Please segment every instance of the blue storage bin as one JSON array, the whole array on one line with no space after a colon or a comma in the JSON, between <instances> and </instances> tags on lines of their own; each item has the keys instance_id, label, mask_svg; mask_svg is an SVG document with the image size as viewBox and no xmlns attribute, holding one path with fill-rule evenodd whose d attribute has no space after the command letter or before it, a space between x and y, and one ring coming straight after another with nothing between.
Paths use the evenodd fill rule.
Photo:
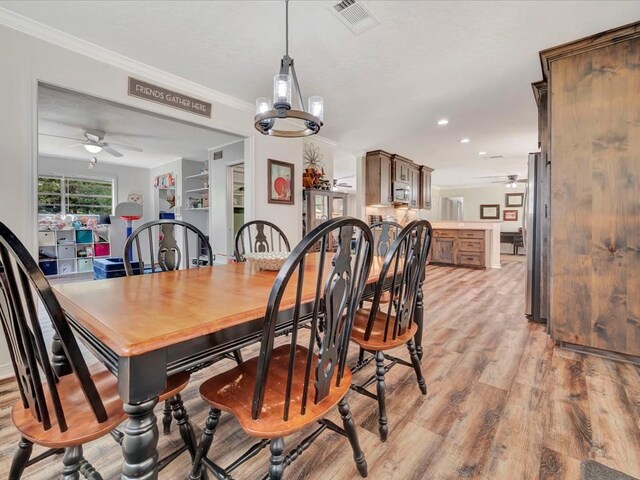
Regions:
<instances>
[{"instance_id":1,"label":"blue storage bin","mask_svg":"<svg viewBox=\"0 0 640 480\"><path fill-rule=\"evenodd\" d=\"M94 273L94 279L100 279L124 277L126 274L124 267L124 262L123 258L114 257L110 258L95 258L93 267ZM136 275L140 273L139 262L131 262L133 270Z\"/></svg>"},{"instance_id":2,"label":"blue storage bin","mask_svg":"<svg viewBox=\"0 0 640 480\"><path fill-rule=\"evenodd\" d=\"M45 275L57 275L57 263L55 260L47 261L40 261L39 264L40 269L42 270Z\"/></svg>"},{"instance_id":3,"label":"blue storage bin","mask_svg":"<svg viewBox=\"0 0 640 480\"><path fill-rule=\"evenodd\" d=\"M93 241L93 231L91 230L76 230L75 234L76 236L76 243L81 244L91 244Z\"/></svg>"}]
</instances>

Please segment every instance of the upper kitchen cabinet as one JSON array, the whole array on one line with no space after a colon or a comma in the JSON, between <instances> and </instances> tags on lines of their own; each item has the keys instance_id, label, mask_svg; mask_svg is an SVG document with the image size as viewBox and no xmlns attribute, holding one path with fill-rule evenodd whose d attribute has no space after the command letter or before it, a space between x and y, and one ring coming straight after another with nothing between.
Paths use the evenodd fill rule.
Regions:
<instances>
[{"instance_id":1,"label":"upper kitchen cabinet","mask_svg":"<svg viewBox=\"0 0 640 480\"><path fill-rule=\"evenodd\" d=\"M381 150L366 153L366 163L365 167L366 185L365 200L367 206L393 206L392 179L392 155Z\"/></svg>"},{"instance_id":2,"label":"upper kitchen cabinet","mask_svg":"<svg viewBox=\"0 0 640 480\"><path fill-rule=\"evenodd\" d=\"M431 182L430 175L433 169L418 165L408 158L395 154L390 154L381 150L367 152L365 169L366 181L366 206L390 206L397 205L406 206L413 209L430 208L431 200ZM428 173L428 178L425 182L423 176Z\"/></svg>"},{"instance_id":3,"label":"upper kitchen cabinet","mask_svg":"<svg viewBox=\"0 0 640 480\"><path fill-rule=\"evenodd\" d=\"M420 208L420 168L416 165L409 165L408 172L410 193L408 206L411 208L416 209Z\"/></svg>"},{"instance_id":4,"label":"upper kitchen cabinet","mask_svg":"<svg viewBox=\"0 0 640 480\"><path fill-rule=\"evenodd\" d=\"M399 155L393 155L392 158L394 170L394 176L393 181L398 182L409 183L409 179L410 169L413 163L412 161L403 157Z\"/></svg>"},{"instance_id":5,"label":"upper kitchen cabinet","mask_svg":"<svg viewBox=\"0 0 640 480\"><path fill-rule=\"evenodd\" d=\"M431 210L431 176L433 169L429 167L425 166L420 166L420 198L419 200L420 204L419 208L424 209Z\"/></svg>"}]
</instances>

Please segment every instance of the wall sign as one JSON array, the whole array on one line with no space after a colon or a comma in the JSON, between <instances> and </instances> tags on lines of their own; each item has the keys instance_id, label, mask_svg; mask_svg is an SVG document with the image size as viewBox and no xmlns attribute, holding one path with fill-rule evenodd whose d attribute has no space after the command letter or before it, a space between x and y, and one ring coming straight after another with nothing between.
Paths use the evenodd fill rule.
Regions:
<instances>
[{"instance_id":1,"label":"wall sign","mask_svg":"<svg viewBox=\"0 0 640 480\"><path fill-rule=\"evenodd\" d=\"M206 117L211 119L212 104L201 100L155 85L137 79L129 76L128 85L128 93L129 95L176 108L185 111Z\"/></svg>"}]
</instances>

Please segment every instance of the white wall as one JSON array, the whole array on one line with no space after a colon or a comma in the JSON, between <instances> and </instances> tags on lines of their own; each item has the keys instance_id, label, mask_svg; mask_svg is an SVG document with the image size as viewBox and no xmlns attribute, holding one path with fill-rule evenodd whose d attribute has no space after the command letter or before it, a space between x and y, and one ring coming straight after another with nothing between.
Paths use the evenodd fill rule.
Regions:
<instances>
[{"instance_id":1,"label":"white wall","mask_svg":"<svg viewBox=\"0 0 640 480\"><path fill-rule=\"evenodd\" d=\"M245 156L244 147L244 141L240 141L233 144L226 146L221 149L214 149L214 151L222 151L223 157L217 160L211 160L210 164L211 194L210 204L211 232L211 242L213 250L216 255L216 261L225 262L229 253L231 253L233 246L229 244L229 235L233 227L228 217L227 192L227 186L228 174L227 169L229 165L236 164L244 161Z\"/></svg>"},{"instance_id":2,"label":"white wall","mask_svg":"<svg viewBox=\"0 0 640 480\"><path fill-rule=\"evenodd\" d=\"M303 163L302 154L303 150L302 145L304 141L300 138L289 139L284 138L261 136L255 136L255 181L252 188L250 184L245 185L245 190L253 191L255 204L255 210L254 219L267 220L279 226L284 232L293 248L302 238L302 173ZM294 164L294 176L296 180L294 186L295 205L268 204L268 159L277 160Z\"/></svg>"},{"instance_id":3,"label":"white wall","mask_svg":"<svg viewBox=\"0 0 640 480\"><path fill-rule=\"evenodd\" d=\"M247 137L248 150L245 163L247 184L247 214L255 218L263 218L280 224L292 243L298 242L301 236L302 197L300 184L296 184L295 192L296 202L293 206L267 204L267 157L295 163L297 177L302 172L302 140L265 137L257 133L253 125L254 107L249 104L151 67L138 63L114 53L22 19L4 19L30 35L0 24L0 63L3 67L0 77L0 208L0 218L35 254L37 250L36 196L37 124L37 85L40 81L149 111ZM135 76L212 102L212 119L205 118L127 95L128 76ZM9 360L7 347L0 340L0 373Z\"/></svg>"},{"instance_id":4,"label":"white wall","mask_svg":"<svg viewBox=\"0 0 640 480\"><path fill-rule=\"evenodd\" d=\"M517 189L506 189L503 184L489 187L479 187L459 188L453 189L443 188L439 190L439 197L464 197L464 221L480 221L480 204L500 204L500 221L502 221L504 210L518 210L518 221L509 221L501 223L501 231L506 232L510 232L517 231L523 224L523 207L505 207L505 193L524 193L524 184L519 184Z\"/></svg>"}]
</instances>

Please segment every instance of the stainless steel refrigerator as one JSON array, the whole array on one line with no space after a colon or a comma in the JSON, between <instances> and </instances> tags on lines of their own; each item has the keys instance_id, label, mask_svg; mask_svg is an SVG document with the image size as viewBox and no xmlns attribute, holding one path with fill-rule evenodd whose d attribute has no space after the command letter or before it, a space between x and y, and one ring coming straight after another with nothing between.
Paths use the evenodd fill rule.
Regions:
<instances>
[{"instance_id":1,"label":"stainless steel refrigerator","mask_svg":"<svg viewBox=\"0 0 640 480\"><path fill-rule=\"evenodd\" d=\"M525 192L523 233L527 262L526 291L526 315L529 320L541 323L547 322L549 315L549 230L550 170L548 162L541 153L530 153L528 159L528 180Z\"/></svg>"}]
</instances>

